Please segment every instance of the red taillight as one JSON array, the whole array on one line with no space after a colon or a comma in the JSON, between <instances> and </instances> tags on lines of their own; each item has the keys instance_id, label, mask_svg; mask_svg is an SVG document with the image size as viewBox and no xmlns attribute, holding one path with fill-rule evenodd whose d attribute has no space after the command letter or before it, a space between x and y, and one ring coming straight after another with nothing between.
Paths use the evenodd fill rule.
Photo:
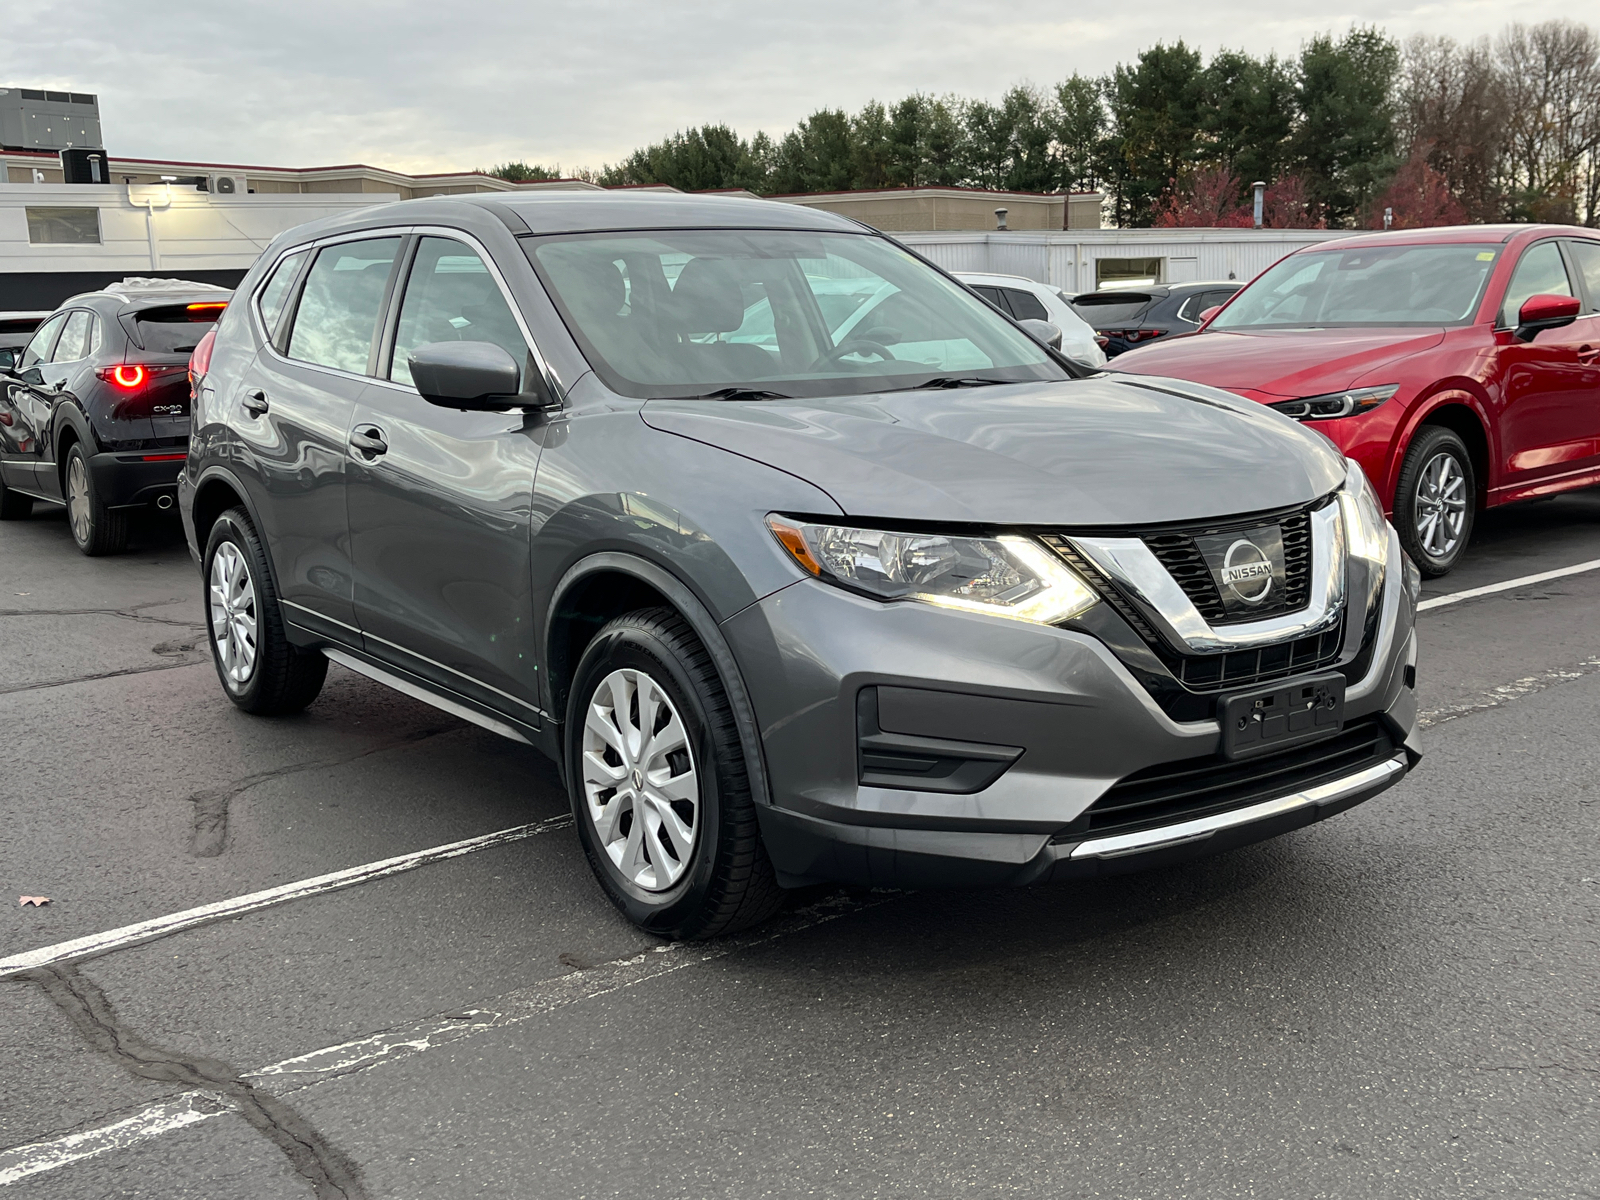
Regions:
<instances>
[{"instance_id":1,"label":"red taillight","mask_svg":"<svg viewBox=\"0 0 1600 1200\"><path fill-rule=\"evenodd\" d=\"M114 384L123 389L130 391L142 388L147 381L149 374L145 366L138 364L125 364L101 369L96 373L100 378Z\"/></svg>"},{"instance_id":2,"label":"red taillight","mask_svg":"<svg viewBox=\"0 0 1600 1200\"><path fill-rule=\"evenodd\" d=\"M218 314L227 307L227 301L219 301L215 302L201 302L191 303L186 306L186 310L190 313L201 314ZM203 319L213 319L210 315Z\"/></svg>"},{"instance_id":3,"label":"red taillight","mask_svg":"<svg viewBox=\"0 0 1600 1200\"><path fill-rule=\"evenodd\" d=\"M192 353L188 366L188 375L192 396L200 381L209 370L209 364L214 344L216 330L212 329L203 336Z\"/></svg>"}]
</instances>

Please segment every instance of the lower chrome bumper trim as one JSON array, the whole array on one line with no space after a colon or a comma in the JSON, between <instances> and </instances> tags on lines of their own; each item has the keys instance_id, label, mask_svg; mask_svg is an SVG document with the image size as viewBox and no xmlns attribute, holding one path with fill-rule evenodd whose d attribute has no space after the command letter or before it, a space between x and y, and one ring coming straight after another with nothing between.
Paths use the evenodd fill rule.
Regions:
<instances>
[{"instance_id":1,"label":"lower chrome bumper trim","mask_svg":"<svg viewBox=\"0 0 1600 1200\"><path fill-rule=\"evenodd\" d=\"M1386 761L1349 776L1271 800L1177 824L1083 841L1072 850L1070 857L1076 859L1093 857L1111 858L1204 839L1219 831L1292 811L1303 807L1333 803L1362 791L1385 783L1406 770L1406 755L1402 753Z\"/></svg>"}]
</instances>

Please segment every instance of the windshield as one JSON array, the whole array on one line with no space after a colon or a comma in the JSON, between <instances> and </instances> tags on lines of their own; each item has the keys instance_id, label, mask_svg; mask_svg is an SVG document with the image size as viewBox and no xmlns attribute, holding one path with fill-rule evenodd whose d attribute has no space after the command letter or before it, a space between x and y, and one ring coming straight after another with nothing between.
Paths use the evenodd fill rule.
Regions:
<instances>
[{"instance_id":1,"label":"windshield","mask_svg":"<svg viewBox=\"0 0 1600 1200\"><path fill-rule=\"evenodd\" d=\"M1502 246L1473 244L1389 245L1384 247L1295 253L1272 267L1244 289L1213 321L1210 329L1330 327L1463 324L1472 319Z\"/></svg>"},{"instance_id":2,"label":"windshield","mask_svg":"<svg viewBox=\"0 0 1600 1200\"><path fill-rule=\"evenodd\" d=\"M749 230L672 230L545 237L526 241L530 258L590 362L612 390L638 398L703 396L734 387L788 396L852 395L914 386L935 376L1003 382L1065 379L1069 373L1020 330L971 293L888 241L871 235Z\"/></svg>"}]
</instances>

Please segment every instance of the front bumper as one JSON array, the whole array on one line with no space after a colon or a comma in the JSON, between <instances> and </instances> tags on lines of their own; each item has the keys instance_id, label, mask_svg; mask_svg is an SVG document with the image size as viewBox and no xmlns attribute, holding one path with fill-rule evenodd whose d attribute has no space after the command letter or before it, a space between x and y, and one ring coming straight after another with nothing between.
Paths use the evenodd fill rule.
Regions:
<instances>
[{"instance_id":1,"label":"front bumper","mask_svg":"<svg viewBox=\"0 0 1600 1200\"><path fill-rule=\"evenodd\" d=\"M772 802L759 810L767 851L785 885L837 880L872 886L999 886L1125 871L1227 849L1304 825L1364 801L1398 782L1421 755L1416 733L1414 604L1398 568L1387 572L1366 670L1346 687L1345 728L1371 730L1372 755L1329 760L1326 770L1270 781L1278 755L1260 758L1262 785L1237 785L1238 804L1174 813L1106 833L1095 828L1093 806L1117 787L1168 766L1215 762L1221 736L1215 719L1178 722L1169 717L1106 644L1084 633L906 603L886 605L807 579L738 613L722 627L741 665L762 735ZM929 762L960 762L933 786L895 785L874 764L920 754ZM1352 620L1342 662L1358 658L1364 623Z\"/></svg>"},{"instance_id":2,"label":"front bumper","mask_svg":"<svg viewBox=\"0 0 1600 1200\"><path fill-rule=\"evenodd\" d=\"M97 493L107 507L130 507L165 501L163 507L170 508L176 497L178 475L184 464L184 455L181 451L163 450L140 452L104 452L92 455L88 463Z\"/></svg>"}]
</instances>

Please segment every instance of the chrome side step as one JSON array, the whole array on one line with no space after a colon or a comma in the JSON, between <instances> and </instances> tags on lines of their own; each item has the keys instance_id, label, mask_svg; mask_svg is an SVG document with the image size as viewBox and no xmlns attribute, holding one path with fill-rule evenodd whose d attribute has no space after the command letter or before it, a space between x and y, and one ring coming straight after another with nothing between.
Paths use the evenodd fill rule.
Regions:
<instances>
[{"instance_id":1,"label":"chrome side step","mask_svg":"<svg viewBox=\"0 0 1600 1200\"><path fill-rule=\"evenodd\" d=\"M342 650L325 647L322 652L329 660L430 705L515 741L532 746L530 739L509 724L483 714L469 707L438 695L430 690L375 666Z\"/></svg>"},{"instance_id":2,"label":"chrome side step","mask_svg":"<svg viewBox=\"0 0 1600 1200\"><path fill-rule=\"evenodd\" d=\"M1072 850L1070 857L1076 859L1093 857L1112 858L1204 839L1219 831L1307 807L1333 803L1362 791L1388 782L1406 770L1406 755L1401 753L1388 760L1349 776L1268 801L1168 826L1086 840Z\"/></svg>"}]
</instances>

